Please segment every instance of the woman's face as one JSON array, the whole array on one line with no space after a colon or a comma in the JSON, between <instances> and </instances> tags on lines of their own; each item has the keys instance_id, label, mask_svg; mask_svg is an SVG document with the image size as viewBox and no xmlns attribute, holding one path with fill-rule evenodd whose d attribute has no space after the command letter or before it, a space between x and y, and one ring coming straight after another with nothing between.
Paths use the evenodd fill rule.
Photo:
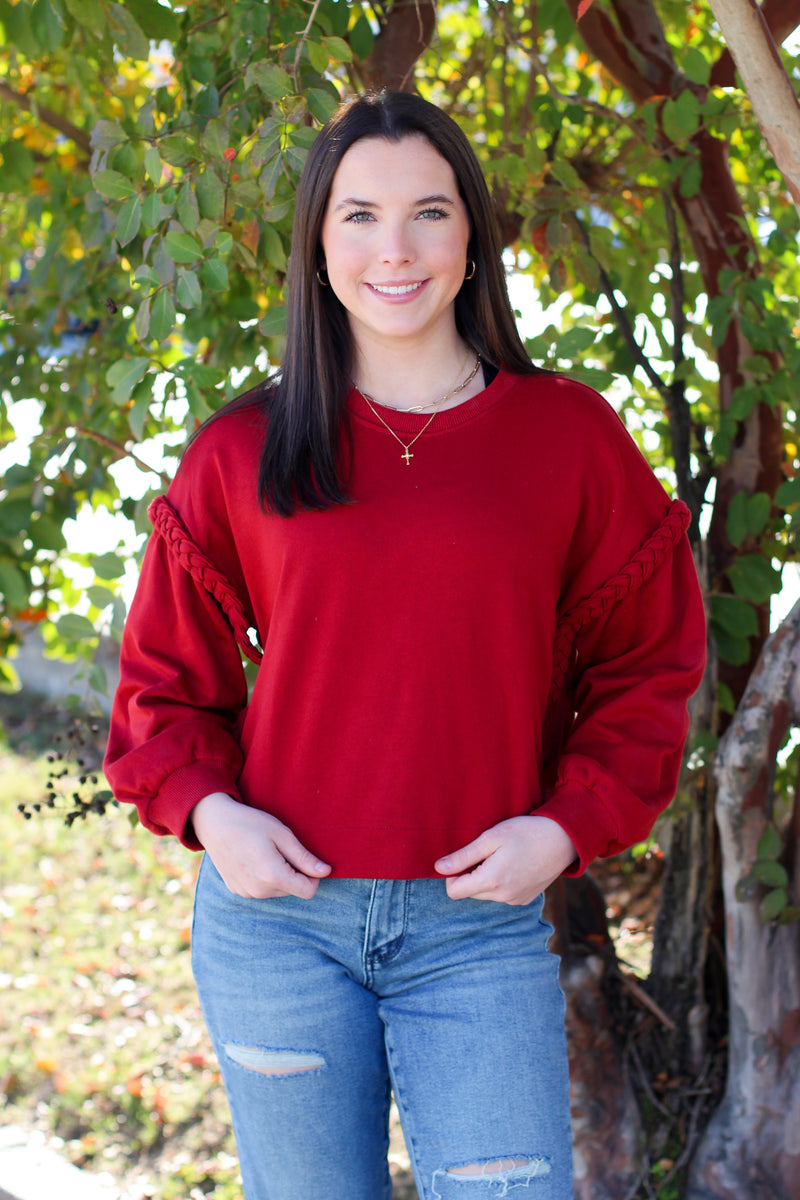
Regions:
<instances>
[{"instance_id":1,"label":"woman's face","mask_svg":"<svg viewBox=\"0 0 800 1200\"><path fill-rule=\"evenodd\" d=\"M410 346L441 337L452 338L455 325L453 302L464 280L470 234L469 217L451 166L423 136L413 135L396 142L377 137L362 138L345 153L334 176L322 228L321 240L330 286L347 311L356 347L363 352L371 346L404 344Z\"/></svg>"}]
</instances>

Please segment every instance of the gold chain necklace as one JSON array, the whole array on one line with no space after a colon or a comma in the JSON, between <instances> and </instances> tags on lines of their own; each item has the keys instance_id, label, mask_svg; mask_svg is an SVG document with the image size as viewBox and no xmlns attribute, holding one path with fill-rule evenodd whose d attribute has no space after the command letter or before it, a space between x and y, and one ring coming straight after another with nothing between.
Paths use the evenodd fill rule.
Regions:
<instances>
[{"instance_id":1,"label":"gold chain necklace","mask_svg":"<svg viewBox=\"0 0 800 1200\"><path fill-rule=\"evenodd\" d=\"M451 389L432 404L434 410L425 424L409 443L405 443L384 419L374 406L376 402L359 388L357 384L353 384L354 388L364 400L372 412L384 426L391 435L403 448L403 452L401 456L409 467L411 459L415 456L411 453L411 448L428 428L444 402L464 389L475 377L481 365L481 357L477 355L474 367L462 383L454 385ZM420 405L399 412L412 412L429 405Z\"/></svg>"}]
</instances>

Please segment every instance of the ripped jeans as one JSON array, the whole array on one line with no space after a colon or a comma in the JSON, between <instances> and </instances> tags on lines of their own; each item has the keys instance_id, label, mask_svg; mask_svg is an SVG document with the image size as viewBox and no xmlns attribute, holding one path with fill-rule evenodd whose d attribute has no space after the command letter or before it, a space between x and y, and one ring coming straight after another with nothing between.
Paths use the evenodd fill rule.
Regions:
<instances>
[{"instance_id":1,"label":"ripped jeans","mask_svg":"<svg viewBox=\"0 0 800 1200\"><path fill-rule=\"evenodd\" d=\"M390 1096L393 1089L421 1200L478 1200L509 1195L547 1200L572 1199L570 1123L563 999L557 980L558 959L546 950L551 928L541 918L541 898L527 906L448 898L443 880L322 879L315 898L244 899L230 893L207 855L198 877L192 943L193 969L205 1017L219 1059L233 1120L246 1200L391 1200L387 1157Z\"/></svg>"}]
</instances>

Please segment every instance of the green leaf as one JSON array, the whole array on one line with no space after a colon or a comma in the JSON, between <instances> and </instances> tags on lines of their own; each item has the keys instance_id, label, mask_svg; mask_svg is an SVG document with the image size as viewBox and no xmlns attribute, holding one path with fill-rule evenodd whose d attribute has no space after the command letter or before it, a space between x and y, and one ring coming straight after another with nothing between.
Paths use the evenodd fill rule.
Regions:
<instances>
[{"instance_id":1,"label":"green leaf","mask_svg":"<svg viewBox=\"0 0 800 1200\"><path fill-rule=\"evenodd\" d=\"M225 189L223 184L214 170L209 168L196 177L195 186L196 197L200 215L204 218L216 221L222 220L224 212Z\"/></svg>"},{"instance_id":2,"label":"green leaf","mask_svg":"<svg viewBox=\"0 0 800 1200\"><path fill-rule=\"evenodd\" d=\"M343 38L336 36L328 36L323 39L324 45L330 58L338 62L351 62L353 57L351 48Z\"/></svg>"},{"instance_id":3,"label":"green leaf","mask_svg":"<svg viewBox=\"0 0 800 1200\"><path fill-rule=\"evenodd\" d=\"M323 125L337 109L339 103L338 98L320 89L310 89L306 94L309 109L314 117Z\"/></svg>"},{"instance_id":4,"label":"green leaf","mask_svg":"<svg viewBox=\"0 0 800 1200\"><path fill-rule=\"evenodd\" d=\"M719 658L734 666L741 666L747 663L750 657L750 644L748 639L731 636L721 628L714 627L714 641Z\"/></svg>"},{"instance_id":5,"label":"green leaf","mask_svg":"<svg viewBox=\"0 0 800 1200\"><path fill-rule=\"evenodd\" d=\"M763 921L770 922L777 919L786 906L788 897L785 888L779 887L767 893L764 897L759 907L759 911Z\"/></svg>"},{"instance_id":6,"label":"green leaf","mask_svg":"<svg viewBox=\"0 0 800 1200\"><path fill-rule=\"evenodd\" d=\"M783 843L780 835L774 825L768 824L761 835L757 844L756 853L758 859L763 860L775 860L779 858L783 852Z\"/></svg>"},{"instance_id":7,"label":"green leaf","mask_svg":"<svg viewBox=\"0 0 800 1200\"><path fill-rule=\"evenodd\" d=\"M111 149L128 141L128 137L119 122L102 119L98 121L92 132L91 139L91 145L93 149L106 150Z\"/></svg>"},{"instance_id":8,"label":"green leaf","mask_svg":"<svg viewBox=\"0 0 800 1200\"><path fill-rule=\"evenodd\" d=\"M770 517L772 506L772 499L767 493L759 492L749 497L746 514L747 526L748 533L754 537L758 537L763 531Z\"/></svg>"},{"instance_id":9,"label":"green leaf","mask_svg":"<svg viewBox=\"0 0 800 1200\"><path fill-rule=\"evenodd\" d=\"M115 601L115 595L108 588L98 585L92 585L87 590L87 596L93 606L101 610Z\"/></svg>"},{"instance_id":10,"label":"green leaf","mask_svg":"<svg viewBox=\"0 0 800 1200\"><path fill-rule=\"evenodd\" d=\"M200 217L197 198L193 189L191 180L187 178L179 189L176 208L178 219L184 230L191 232L197 228Z\"/></svg>"},{"instance_id":11,"label":"green leaf","mask_svg":"<svg viewBox=\"0 0 800 1200\"><path fill-rule=\"evenodd\" d=\"M151 300L149 296L143 299L139 305L134 320L134 329L136 337L140 341L145 341L149 333Z\"/></svg>"},{"instance_id":12,"label":"green leaf","mask_svg":"<svg viewBox=\"0 0 800 1200\"><path fill-rule=\"evenodd\" d=\"M707 86L710 80L711 68L711 63L696 46L689 46L684 51L680 65L684 73L691 82L703 86Z\"/></svg>"},{"instance_id":13,"label":"green leaf","mask_svg":"<svg viewBox=\"0 0 800 1200\"><path fill-rule=\"evenodd\" d=\"M137 194L125 201L119 211L114 234L122 247L128 244L138 235L141 225L142 213L141 197Z\"/></svg>"},{"instance_id":14,"label":"green leaf","mask_svg":"<svg viewBox=\"0 0 800 1200\"><path fill-rule=\"evenodd\" d=\"M699 127L701 118L699 103L694 93L686 88L676 99L668 98L665 102L661 113L662 127L665 134L672 142L680 143L692 137Z\"/></svg>"},{"instance_id":15,"label":"green leaf","mask_svg":"<svg viewBox=\"0 0 800 1200\"><path fill-rule=\"evenodd\" d=\"M205 85L211 84L215 77L215 70L214 63L205 57L194 54L190 54L188 58L188 67L191 77L198 82Z\"/></svg>"},{"instance_id":16,"label":"green leaf","mask_svg":"<svg viewBox=\"0 0 800 1200\"><path fill-rule=\"evenodd\" d=\"M149 39L142 30L127 6L122 4L111 4L108 20L115 44L126 57L139 61L146 61L149 56Z\"/></svg>"},{"instance_id":17,"label":"green leaf","mask_svg":"<svg viewBox=\"0 0 800 1200\"><path fill-rule=\"evenodd\" d=\"M679 184L679 190L682 197L687 198L691 198L695 196L699 193L702 182L702 167L699 157L692 157L687 159L687 163L685 168L680 177Z\"/></svg>"},{"instance_id":18,"label":"green leaf","mask_svg":"<svg viewBox=\"0 0 800 1200\"><path fill-rule=\"evenodd\" d=\"M800 503L800 474L794 478L786 481L780 485L775 494L775 502L778 506L788 508Z\"/></svg>"},{"instance_id":19,"label":"green leaf","mask_svg":"<svg viewBox=\"0 0 800 1200\"><path fill-rule=\"evenodd\" d=\"M182 134L170 134L162 139L159 144L162 158L171 165L182 169L190 166L196 161L197 151L194 142L188 137Z\"/></svg>"},{"instance_id":20,"label":"green leaf","mask_svg":"<svg viewBox=\"0 0 800 1200\"><path fill-rule=\"evenodd\" d=\"M167 288L163 288L156 296L151 308L150 335L161 343L171 332L175 323L175 308L173 299Z\"/></svg>"},{"instance_id":21,"label":"green leaf","mask_svg":"<svg viewBox=\"0 0 800 1200\"><path fill-rule=\"evenodd\" d=\"M708 319L712 328L711 346L718 347L722 345L727 335L728 329L734 314L734 302L733 297L726 295L714 296L709 302L707 309Z\"/></svg>"},{"instance_id":22,"label":"green leaf","mask_svg":"<svg viewBox=\"0 0 800 1200\"><path fill-rule=\"evenodd\" d=\"M268 265L277 270L284 271L287 265L286 256L281 238L274 226L268 224L264 226L262 233L263 243L263 257Z\"/></svg>"},{"instance_id":23,"label":"green leaf","mask_svg":"<svg viewBox=\"0 0 800 1200\"><path fill-rule=\"evenodd\" d=\"M330 56L328 51L325 46L315 41L308 39L305 44L305 48L308 55L311 66L317 73L322 74L326 71L330 60Z\"/></svg>"},{"instance_id":24,"label":"green leaf","mask_svg":"<svg viewBox=\"0 0 800 1200\"><path fill-rule=\"evenodd\" d=\"M117 579L125 574L125 562L120 556L112 552L107 552L101 555L95 556L91 561L91 565L97 578L108 581Z\"/></svg>"},{"instance_id":25,"label":"green leaf","mask_svg":"<svg viewBox=\"0 0 800 1200\"><path fill-rule=\"evenodd\" d=\"M61 44L64 34L64 27L62 19L49 0L34 0L31 9L31 30L41 50L49 54L57 50Z\"/></svg>"},{"instance_id":26,"label":"green leaf","mask_svg":"<svg viewBox=\"0 0 800 1200\"><path fill-rule=\"evenodd\" d=\"M759 635L758 622L756 613L751 603L738 597L721 594L713 596L711 603L711 616L712 622L732 637L739 638L746 638Z\"/></svg>"},{"instance_id":27,"label":"green leaf","mask_svg":"<svg viewBox=\"0 0 800 1200\"><path fill-rule=\"evenodd\" d=\"M0 504L0 536L10 538L20 533L26 532L31 522L32 512L32 505L28 495L12 499L6 498Z\"/></svg>"},{"instance_id":28,"label":"green leaf","mask_svg":"<svg viewBox=\"0 0 800 1200\"><path fill-rule=\"evenodd\" d=\"M111 365L106 372L105 377L106 382L111 389L111 398L115 404L124 404L128 400L135 385L144 377L150 360L143 357L132 357L120 360Z\"/></svg>"},{"instance_id":29,"label":"green leaf","mask_svg":"<svg viewBox=\"0 0 800 1200\"><path fill-rule=\"evenodd\" d=\"M764 603L773 595L780 591L781 583L781 572L775 569L769 561L759 554L741 555L725 570L736 594L759 604Z\"/></svg>"},{"instance_id":30,"label":"green leaf","mask_svg":"<svg viewBox=\"0 0 800 1200\"><path fill-rule=\"evenodd\" d=\"M285 160L289 166L298 176L302 173L306 160L308 152L306 149L292 146L288 146L285 155Z\"/></svg>"},{"instance_id":31,"label":"green leaf","mask_svg":"<svg viewBox=\"0 0 800 1200\"><path fill-rule=\"evenodd\" d=\"M162 165L161 156L158 150L155 146L149 146L145 153L144 160L145 170L152 183L157 187L160 185L162 176Z\"/></svg>"},{"instance_id":32,"label":"green leaf","mask_svg":"<svg viewBox=\"0 0 800 1200\"><path fill-rule=\"evenodd\" d=\"M28 533L33 543L37 549L62 550L66 548L66 541L62 527L57 518L52 518L43 515L30 522Z\"/></svg>"},{"instance_id":33,"label":"green leaf","mask_svg":"<svg viewBox=\"0 0 800 1200\"><path fill-rule=\"evenodd\" d=\"M149 37L158 40L172 41L177 37L180 31L180 19L177 11L168 8L157 0L125 0L125 5L131 12L142 30L146 31Z\"/></svg>"},{"instance_id":34,"label":"green leaf","mask_svg":"<svg viewBox=\"0 0 800 1200\"><path fill-rule=\"evenodd\" d=\"M259 330L262 335L269 337L281 336L285 333L286 323L286 311L285 306L280 305L272 308L263 316L259 323Z\"/></svg>"},{"instance_id":35,"label":"green leaf","mask_svg":"<svg viewBox=\"0 0 800 1200\"><path fill-rule=\"evenodd\" d=\"M171 230L164 239L166 248L174 262L186 264L195 262L202 257L202 249L191 234Z\"/></svg>"},{"instance_id":36,"label":"green leaf","mask_svg":"<svg viewBox=\"0 0 800 1200\"><path fill-rule=\"evenodd\" d=\"M753 866L753 875L761 882L772 888L787 887L789 880L788 873L782 864L775 861L756 861Z\"/></svg>"},{"instance_id":37,"label":"green leaf","mask_svg":"<svg viewBox=\"0 0 800 1200\"><path fill-rule=\"evenodd\" d=\"M15 565L8 561L0 561L0 595L7 606L13 609L22 609L27 605L28 597L28 589L26 580L23 574Z\"/></svg>"},{"instance_id":38,"label":"green leaf","mask_svg":"<svg viewBox=\"0 0 800 1200\"><path fill-rule=\"evenodd\" d=\"M13 191L27 187L35 169L35 163L34 158L22 142L11 140L0 145L0 152L3 162L0 189L5 192Z\"/></svg>"},{"instance_id":39,"label":"green leaf","mask_svg":"<svg viewBox=\"0 0 800 1200\"><path fill-rule=\"evenodd\" d=\"M136 189L131 180L117 171L108 169L95 172L92 181L96 190L109 199L116 200L125 199L136 194Z\"/></svg>"},{"instance_id":40,"label":"green leaf","mask_svg":"<svg viewBox=\"0 0 800 1200\"><path fill-rule=\"evenodd\" d=\"M202 306L202 291L196 273L192 271L188 271L184 268L179 268L176 289L176 300L184 310Z\"/></svg>"},{"instance_id":41,"label":"green leaf","mask_svg":"<svg viewBox=\"0 0 800 1200\"><path fill-rule=\"evenodd\" d=\"M227 291L229 285L227 265L219 258L207 260L203 264L201 270L201 277L203 282L211 291L218 292Z\"/></svg>"},{"instance_id":42,"label":"green leaf","mask_svg":"<svg viewBox=\"0 0 800 1200\"><path fill-rule=\"evenodd\" d=\"M278 101L293 93L294 89L290 76L281 68L274 63L266 60L250 64L247 69L245 77L245 86L249 88L255 84L268 98L274 101ZM327 66L327 55L324 64Z\"/></svg>"},{"instance_id":43,"label":"green leaf","mask_svg":"<svg viewBox=\"0 0 800 1200\"><path fill-rule=\"evenodd\" d=\"M203 134L203 145L209 155L213 158L222 160L225 150L230 146L230 133L227 123L221 118L215 118L208 122Z\"/></svg>"},{"instance_id":44,"label":"green leaf","mask_svg":"<svg viewBox=\"0 0 800 1200\"><path fill-rule=\"evenodd\" d=\"M571 359L576 358L593 345L596 337L595 331L590 328L576 326L558 337L555 349L557 358Z\"/></svg>"},{"instance_id":45,"label":"green leaf","mask_svg":"<svg viewBox=\"0 0 800 1200\"><path fill-rule=\"evenodd\" d=\"M56 622L57 631L62 638L69 641L78 641L97 637L97 632L91 621L85 616L74 613L67 613Z\"/></svg>"},{"instance_id":46,"label":"green leaf","mask_svg":"<svg viewBox=\"0 0 800 1200\"><path fill-rule=\"evenodd\" d=\"M159 282L164 285L169 285L174 281L175 273L175 265L173 260L170 256L164 241L159 240L153 253L153 268L155 269Z\"/></svg>"},{"instance_id":47,"label":"green leaf","mask_svg":"<svg viewBox=\"0 0 800 1200\"><path fill-rule=\"evenodd\" d=\"M728 506L726 517L726 535L731 544L738 547L743 541L747 535L747 494L743 491L739 491L732 498Z\"/></svg>"},{"instance_id":48,"label":"green leaf","mask_svg":"<svg viewBox=\"0 0 800 1200\"><path fill-rule=\"evenodd\" d=\"M64 0L64 6L72 18L88 32L97 36L98 32L102 33L106 20L103 15L103 10L96 0Z\"/></svg>"},{"instance_id":49,"label":"green leaf","mask_svg":"<svg viewBox=\"0 0 800 1200\"><path fill-rule=\"evenodd\" d=\"M569 190L578 190L582 188L582 182L577 172L570 162L562 158L556 158L550 165L550 171L553 176Z\"/></svg>"},{"instance_id":50,"label":"green leaf","mask_svg":"<svg viewBox=\"0 0 800 1200\"><path fill-rule=\"evenodd\" d=\"M0 20L4 27L6 38L6 43L14 47L20 53L32 58L36 58L41 54L41 49L35 39L31 24L31 10L29 5L21 3L11 4L8 0L4 0L0 10Z\"/></svg>"},{"instance_id":51,"label":"green leaf","mask_svg":"<svg viewBox=\"0 0 800 1200\"><path fill-rule=\"evenodd\" d=\"M163 218L163 206L160 195L156 192L151 192L146 195L142 203L141 220L146 229L155 229Z\"/></svg>"},{"instance_id":52,"label":"green leaf","mask_svg":"<svg viewBox=\"0 0 800 1200\"><path fill-rule=\"evenodd\" d=\"M348 35L350 45L355 56L362 61L368 58L372 52L374 41L374 35L363 10Z\"/></svg>"}]
</instances>

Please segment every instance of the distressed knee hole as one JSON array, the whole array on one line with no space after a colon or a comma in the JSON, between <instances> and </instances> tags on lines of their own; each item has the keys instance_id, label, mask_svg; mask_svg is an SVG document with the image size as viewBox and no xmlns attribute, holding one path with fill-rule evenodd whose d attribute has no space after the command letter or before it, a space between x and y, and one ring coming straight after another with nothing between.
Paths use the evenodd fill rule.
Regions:
<instances>
[{"instance_id":1,"label":"distressed knee hole","mask_svg":"<svg viewBox=\"0 0 800 1200\"><path fill-rule=\"evenodd\" d=\"M507 1182L518 1181L526 1181L533 1178L549 1175L551 1168L549 1160L541 1156L513 1157L475 1162L463 1166L451 1167L446 1170L446 1175L455 1175L476 1179L491 1175L495 1175Z\"/></svg>"},{"instance_id":2,"label":"distressed knee hole","mask_svg":"<svg viewBox=\"0 0 800 1200\"><path fill-rule=\"evenodd\" d=\"M226 1043L223 1048L230 1059L247 1069L261 1074L270 1076L300 1074L322 1069L326 1065L323 1057L317 1053L280 1050L267 1050L255 1047Z\"/></svg>"}]
</instances>

